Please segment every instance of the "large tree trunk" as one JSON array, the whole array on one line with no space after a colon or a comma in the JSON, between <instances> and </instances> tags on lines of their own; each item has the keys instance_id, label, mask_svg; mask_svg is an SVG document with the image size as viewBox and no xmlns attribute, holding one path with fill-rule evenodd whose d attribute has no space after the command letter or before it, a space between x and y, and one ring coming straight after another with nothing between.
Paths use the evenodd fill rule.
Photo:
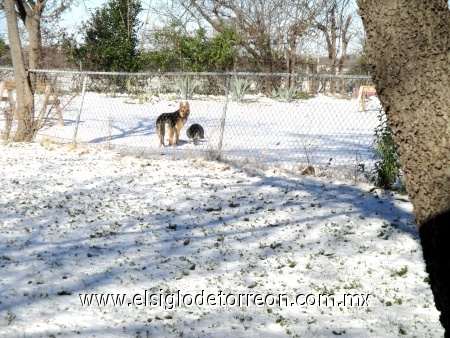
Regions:
<instances>
[{"instance_id":1,"label":"large tree trunk","mask_svg":"<svg viewBox=\"0 0 450 338\"><path fill-rule=\"evenodd\" d=\"M450 96L448 92L450 85L450 14L446 0L411 0L407 1L387 0L357 0L367 35L366 50L379 97L386 111L387 117L400 153L402 168L404 172L409 196L414 208L413 213L420 233L424 255L437 308L441 311L441 322L446 331L446 336L450 338L450 163Z\"/></svg>"},{"instance_id":2,"label":"large tree trunk","mask_svg":"<svg viewBox=\"0 0 450 338\"><path fill-rule=\"evenodd\" d=\"M39 69L41 65L42 58L41 31L41 20L40 13L36 11L36 7L34 10L35 12L32 17L28 18L27 23L27 30L29 38L30 47L29 54L29 69ZM35 90L35 86L38 81L38 75L35 73L29 73L30 81L33 91Z\"/></svg>"},{"instance_id":3,"label":"large tree trunk","mask_svg":"<svg viewBox=\"0 0 450 338\"><path fill-rule=\"evenodd\" d=\"M29 58L28 69L36 69L40 68L42 56L41 17L46 5L46 0L40 0L33 2L22 0L16 1L18 15L25 26L28 33L29 45ZM30 82L33 92L34 92L37 79L37 74L31 72L29 75Z\"/></svg>"},{"instance_id":4,"label":"large tree trunk","mask_svg":"<svg viewBox=\"0 0 450 338\"><path fill-rule=\"evenodd\" d=\"M14 0L4 0L5 14L7 19L8 31L8 36L14 72L14 76L16 84L17 106L14 113L14 118L18 120L18 128L13 138L16 141L32 141L35 136L34 109L34 98L27 75L21 46Z\"/></svg>"}]
</instances>

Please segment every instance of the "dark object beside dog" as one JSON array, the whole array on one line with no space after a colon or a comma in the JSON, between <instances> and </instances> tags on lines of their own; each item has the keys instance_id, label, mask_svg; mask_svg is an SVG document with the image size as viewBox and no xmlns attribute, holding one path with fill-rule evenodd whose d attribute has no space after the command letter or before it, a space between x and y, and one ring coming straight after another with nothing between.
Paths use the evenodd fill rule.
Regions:
<instances>
[{"instance_id":1,"label":"dark object beside dog","mask_svg":"<svg viewBox=\"0 0 450 338\"><path fill-rule=\"evenodd\" d=\"M204 130L202 126L198 124L193 124L187 129L186 134L188 138L193 140L194 145L197 145L199 141L197 140L202 139L204 139Z\"/></svg>"}]
</instances>

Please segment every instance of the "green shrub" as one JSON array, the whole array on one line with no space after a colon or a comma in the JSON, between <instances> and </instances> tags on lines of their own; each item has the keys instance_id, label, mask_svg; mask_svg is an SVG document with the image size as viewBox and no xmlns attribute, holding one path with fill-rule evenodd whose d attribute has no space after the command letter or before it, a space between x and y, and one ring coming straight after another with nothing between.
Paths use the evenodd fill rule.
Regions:
<instances>
[{"instance_id":1,"label":"green shrub","mask_svg":"<svg viewBox=\"0 0 450 338\"><path fill-rule=\"evenodd\" d=\"M135 1L131 2L123 0L105 2L104 4L93 12L87 22L83 22L80 29L81 37L81 41L78 41L76 35L63 39L63 49L68 59L76 63L82 62L83 69L93 71L132 72L138 71L142 69L142 60L139 49L137 48L139 43L138 32L140 26L139 13L143 10L140 1ZM121 89L126 89L126 82L118 83L115 78L111 77L112 85L120 85ZM122 19L125 12L127 20Z\"/></svg>"},{"instance_id":2,"label":"green shrub","mask_svg":"<svg viewBox=\"0 0 450 338\"><path fill-rule=\"evenodd\" d=\"M400 161L396 145L394 141L392 133L387 123L384 112L380 110L378 115L379 123L375 130L374 149L374 159L376 160L374 168L372 171L373 176L372 179L373 183L378 187L385 189L392 189L395 183L401 179L400 174Z\"/></svg>"},{"instance_id":3,"label":"green shrub","mask_svg":"<svg viewBox=\"0 0 450 338\"><path fill-rule=\"evenodd\" d=\"M152 50L148 52L143 52L146 70L169 72L174 71L207 72L220 72L232 70L237 56L237 47L239 39L237 32L233 29L226 29L211 38L205 29L199 29L188 33L180 20L177 20L156 31L153 37L154 38Z\"/></svg>"}]
</instances>

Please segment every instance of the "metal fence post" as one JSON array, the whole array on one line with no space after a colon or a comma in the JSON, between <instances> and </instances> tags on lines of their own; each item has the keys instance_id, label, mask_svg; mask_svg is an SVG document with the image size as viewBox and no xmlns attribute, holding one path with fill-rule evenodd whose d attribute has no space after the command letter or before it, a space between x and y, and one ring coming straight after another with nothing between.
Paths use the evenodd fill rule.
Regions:
<instances>
[{"instance_id":1,"label":"metal fence post","mask_svg":"<svg viewBox=\"0 0 450 338\"><path fill-rule=\"evenodd\" d=\"M87 75L84 75L83 83L82 87L82 91L80 107L77 115L74 132L73 137L73 144L76 144L76 140L80 118L83 107L87 79Z\"/></svg>"},{"instance_id":2,"label":"metal fence post","mask_svg":"<svg viewBox=\"0 0 450 338\"><path fill-rule=\"evenodd\" d=\"M225 93L225 99L221 121L220 133L219 138L218 148L216 160L220 161L221 157L222 149L223 137L225 125L227 109L228 102L229 98L230 78L230 74L227 74L226 80Z\"/></svg>"}]
</instances>

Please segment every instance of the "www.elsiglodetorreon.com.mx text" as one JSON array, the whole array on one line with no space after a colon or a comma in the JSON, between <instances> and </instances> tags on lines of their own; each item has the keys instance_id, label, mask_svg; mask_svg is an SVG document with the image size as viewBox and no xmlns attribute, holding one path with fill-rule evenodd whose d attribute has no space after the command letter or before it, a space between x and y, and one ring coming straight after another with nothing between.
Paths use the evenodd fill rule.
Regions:
<instances>
[{"instance_id":1,"label":"www.elsiglodetorreon.com.mx text","mask_svg":"<svg viewBox=\"0 0 450 338\"><path fill-rule=\"evenodd\" d=\"M207 306L230 307L248 307L252 306L261 307L364 307L369 307L369 302L372 294L357 293L333 294L313 294L315 293L291 295L284 293L225 293L221 291L214 293L207 293L204 289L197 293L183 293L179 290L170 294L160 289L157 293L146 290L142 293L138 293L131 295L124 293L79 293L80 302L83 307L105 307L109 306L124 307L160 307L169 310L179 307Z\"/></svg>"}]
</instances>

